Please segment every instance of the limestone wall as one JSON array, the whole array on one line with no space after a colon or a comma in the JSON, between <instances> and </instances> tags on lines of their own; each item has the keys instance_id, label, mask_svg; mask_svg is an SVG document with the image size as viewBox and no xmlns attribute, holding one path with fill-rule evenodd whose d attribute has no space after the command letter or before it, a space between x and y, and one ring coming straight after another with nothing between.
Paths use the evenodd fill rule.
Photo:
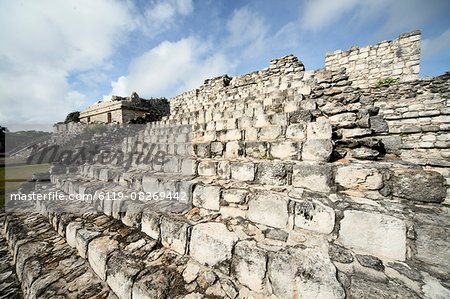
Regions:
<instances>
[{"instance_id":1,"label":"limestone wall","mask_svg":"<svg viewBox=\"0 0 450 299\"><path fill-rule=\"evenodd\" d=\"M385 80L388 78L400 78L400 81L409 81L419 79L420 59L420 45L421 31L414 31L407 33L401 34L398 38L391 41L383 41L375 45L366 46L361 48L356 45L345 51L340 50L326 53L325 62L325 68L332 70L342 67L345 67L350 80L354 82L353 86L364 87L372 86L381 80Z\"/></svg>"}]
</instances>

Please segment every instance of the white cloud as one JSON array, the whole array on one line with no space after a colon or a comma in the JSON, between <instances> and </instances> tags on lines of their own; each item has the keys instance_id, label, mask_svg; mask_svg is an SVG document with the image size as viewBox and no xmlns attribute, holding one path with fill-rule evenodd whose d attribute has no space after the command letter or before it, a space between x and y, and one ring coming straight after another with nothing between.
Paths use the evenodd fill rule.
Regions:
<instances>
[{"instance_id":1,"label":"white cloud","mask_svg":"<svg viewBox=\"0 0 450 299\"><path fill-rule=\"evenodd\" d=\"M133 25L126 6L120 2L79 0L81 1L0 1L0 9L0 39L2 43L0 50L0 99L2 108L0 113L1 123L26 122L51 122L59 120L68 113L86 104L84 96L71 88L67 79L72 71L87 71L101 67L123 39L123 34L132 29Z\"/></svg>"},{"instance_id":2,"label":"white cloud","mask_svg":"<svg viewBox=\"0 0 450 299\"><path fill-rule=\"evenodd\" d=\"M234 11L233 15L227 23L227 27L229 35L224 46L228 48L240 47L244 49L241 54L245 58L249 56L254 56L260 54L268 46L268 42L266 39L268 28L263 18L256 13L251 11L247 6Z\"/></svg>"},{"instance_id":3,"label":"white cloud","mask_svg":"<svg viewBox=\"0 0 450 299\"><path fill-rule=\"evenodd\" d=\"M358 4L363 2L359 0L342 0L338 1L334 0L317 0L315 1L309 1L306 5L303 13L301 19L302 24L303 28L309 30L314 30L312 31L323 29L340 20L343 15L348 12L354 9Z\"/></svg>"},{"instance_id":4,"label":"white cloud","mask_svg":"<svg viewBox=\"0 0 450 299\"><path fill-rule=\"evenodd\" d=\"M450 29L445 30L441 35L434 38L424 39L421 44L422 48L422 55L425 57L432 55L432 54L440 52L444 50L448 50L450 47Z\"/></svg>"},{"instance_id":5,"label":"white cloud","mask_svg":"<svg viewBox=\"0 0 450 299\"><path fill-rule=\"evenodd\" d=\"M390 34L419 29L426 23L444 12L448 11L449 6L448 1L434 0L423 1L421 0L399 0L395 1L387 0L370 1L352 0L318 0L307 2L298 22L304 30L318 31L326 29L332 26L346 18L344 23L341 23L341 27L347 25L355 27L362 27L377 19L383 23L374 35L374 39L376 40Z\"/></svg>"},{"instance_id":6,"label":"white cloud","mask_svg":"<svg viewBox=\"0 0 450 299\"><path fill-rule=\"evenodd\" d=\"M140 96L147 97L172 96L178 93L192 89L201 85L205 79L223 74L228 70L233 67L226 59L225 55L219 53L211 55L208 55L211 49L209 43L193 37L188 37L175 42L165 41L132 61L129 68L129 75L119 77L117 81L111 83L112 87L112 95L129 96L132 91L136 91ZM103 98L108 99L110 95Z\"/></svg>"},{"instance_id":7,"label":"white cloud","mask_svg":"<svg viewBox=\"0 0 450 299\"><path fill-rule=\"evenodd\" d=\"M149 36L156 36L156 35L166 31L176 24L176 21L181 17L188 15L193 12L194 6L192 0L159 0L154 2L145 9L143 16L136 13L135 20L137 24L136 29L140 30ZM134 10L138 11L140 8L135 7Z\"/></svg>"}]
</instances>

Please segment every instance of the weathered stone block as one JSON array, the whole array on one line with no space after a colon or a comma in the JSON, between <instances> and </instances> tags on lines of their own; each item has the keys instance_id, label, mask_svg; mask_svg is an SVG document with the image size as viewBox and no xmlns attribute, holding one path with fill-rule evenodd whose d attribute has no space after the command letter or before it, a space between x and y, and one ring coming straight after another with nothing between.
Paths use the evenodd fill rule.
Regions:
<instances>
[{"instance_id":1,"label":"weathered stone block","mask_svg":"<svg viewBox=\"0 0 450 299\"><path fill-rule=\"evenodd\" d=\"M346 127L350 127L355 125L357 118L355 113L340 113L342 114L337 114L330 117L330 122L336 124L336 126L341 128Z\"/></svg>"},{"instance_id":2,"label":"weathered stone block","mask_svg":"<svg viewBox=\"0 0 450 299\"><path fill-rule=\"evenodd\" d=\"M198 166L198 174L202 176L215 176L216 174L216 162L214 161L201 161Z\"/></svg>"},{"instance_id":3,"label":"weathered stone block","mask_svg":"<svg viewBox=\"0 0 450 299\"><path fill-rule=\"evenodd\" d=\"M86 258L87 251L88 249L88 245L90 241L101 234L100 232L94 231L90 229L81 228L77 230L76 235L76 247L80 256L83 258Z\"/></svg>"},{"instance_id":4,"label":"weathered stone block","mask_svg":"<svg viewBox=\"0 0 450 299\"><path fill-rule=\"evenodd\" d=\"M243 142L237 141L234 141L226 143L225 150L225 157L228 158L235 158L243 155L244 151L244 146Z\"/></svg>"},{"instance_id":5,"label":"weathered stone block","mask_svg":"<svg viewBox=\"0 0 450 299\"><path fill-rule=\"evenodd\" d=\"M440 173L432 171L426 171L418 169L395 169L390 182L393 195L415 201L428 202L442 202L446 196L445 181L443 177Z\"/></svg>"},{"instance_id":6,"label":"weathered stone block","mask_svg":"<svg viewBox=\"0 0 450 299\"><path fill-rule=\"evenodd\" d=\"M448 262L450 259L450 229L448 225L449 218L448 214L442 214L433 212L425 214L420 213L415 215L414 220L415 243L417 252L416 252L415 257L419 260L427 264L426 268L431 269L442 274L448 273Z\"/></svg>"},{"instance_id":7,"label":"weathered stone block","mask_svg":"<svg viewBox=\"0 0 450 299\"><path fill-rule=\"evenodd\" d=\"M273 140L279 138L282 132L281 126L265 126L267 127L261 127L259 136L261 140Z\"/></svg>"},{"instance_id":8,"label":"weathered stone block","mask_svg":"<svg viewBox=\"0 0 450 299\"><path fill-rule=\"evenodd\" d=\"M187 244L188 236L188 232L190 225L184 221L164 216L161 219L161 225L160 223L161 231L161 241L162 245L175 251L181 254L185 254Z\"/></svg>"},{"instance_id":9,"label":"weathered stone block","mask_svg":"<svg viewBox=\"0 0 450 299\"><path fill-rule=\"evenodd\" d=\"M223 152L224 147L222 143L220 142L212 142L211 145L211 151L213 155L217 156L221 156Z\"/></svg>"},{"instance_id":10,"label":"weathered stone block","mask_svg":"<svg viewBox=\"0 0 450 299\"><path fill-rule=\"evenodd\" d=\"M282 141L280 142L275 142L271 143L270 150L271 156L275 158L282 159L299 159L300 154L301 150L301 143L297 142L287 141Z\"/></svg>"},{"instance_id":11,"label":"weathered stone block","mask_svg":"<svg viewBox=\"0 0 450 299\"><path fill-rule=\"evenodd\" d=\"M75 248L77 244L76 236L77 230L81 229L83 226L81 223L77 222L72 222L68 224L66 228L66 240L67 242L70 246Z\"/></svg>"},{"instance_id":12,"label":"weathered stone block","mask_svg":"<svg viewBox=\"0 0 450 299\"><path fill-rule=\"evenodd\" d=\"M193 204L196 206L212 210L219 210L220 195L220 191L221 191L220 187L214 186L209 186L197 185L194 190L193 195Z\"/></svg>"},{"instance_id":13,"label":"weathered stone block","mask_svg":"<svg viewBox=\"0 0 450 299\"><path fill-rule=\"evenodd\" d=\"M142 214L141 231L145 233L152 238L156 240L159 240L160 236L160 215L154 212L150 211L146 211Z\"/></svg>"},{"instance_id":14,"label":"weathered stone block","mask_svg":"<svg viewBox=\"0 0 450 299\"><path fill-rule=\"evenodd\" d=\"M245 146L245 150L247 158L248 157L257 158L259 159L267 156L267 146L265 142L247 142Z\"/></svg>"},{"instance_id":15,"label":"weathered stone block","mask_svg":"<svg viewBox=\"0 0 450 299\"><path fill-rule=\"evenodd\" d=\"M136 276L145 266L143 262L138 260L139 259L135 257L122 251L115 251L107 261L107 269L106 282L118 297L124 299L132 299L132 288L134 280Z\"/></svg>"},{"instance_id":16,"label":"weathered stone block","mask_svg":"<svg viewBox=\"0 0 450 299\"><path fill-rule=\"evenodd\" d=\"M293 166L293 170L292 185L295 187L306 188L314 191L323 192L330 192L332 187L332 179L333 175L332 168L325 164L313 164L301 163L303 164Z\"/></svg>"},{"instance_id":17,"label":"weathered stone block","mask_svg":"<svg viewBox=\"0 0 450 299\"><path fill-rule=\"evenodd\" d=\"M245 203L248 192L249 191L244 190L234 189L230 189L226 190L223 190L222 193L223 198L226 202L231 203L241 204Z\"/></svg>"},{"instance_id":18,"label":"weathered stone block","mask_svg":"<svg viewBox=\"0 0 450 299\"><path fill-rule=\"evenodd\" d=\"M217 174L219 178L224 179L229 179L231 175L231 163L227 161L220 161L217 166Z\"/></svg>"},{"instance_id":19,"label":"weathered stone block","mask_svg":"<svg viewBox=\"0 0 450 299\"><path fill-rule=\"evenodd\" d=\"M348 166L338 167L336 171L335 182L347 189L370 190L377 190L383 188L383 177L381 173L376 169L372 168L365 168L362 166L356 165L358 166Z\"/></svg>"},{"instance_id":20,"label":"weathered stone block","mask_svg":"<svg viewBox=\"0 0 450 299\"><path fill-rule=\"evenodd\" d=\"M288 204L287 199L283 198L277 194L271 193L267 193L263 194L260 194L251 199L249 202L248 216L250 220L259 223L277 228L285 228L287 224L288 216Z\"/></svg>"},{"instance_id":21,"label":"weathered stone block","mask_svg":"<svg viewBox=\"0 0 450 299\"><path fill-rule=\"evenodd\" d=\"M406 253L406 227L404 221L394 217L385 215L353 210L345 210L344 217L341 222L339 236L344 246L353 248L360 251L381 257L386 257L403 261Z\"/></svg>"},{"instance_id":22,"label":"weathered stone block","mask_svg":"<svg viewBox=\"0 0 450 299\"><path fill-rule=\"evenodd\" d=\"M333 231L335 224L335 213L333 208L327 206L316 200L307 200L302 202L296 202L294 210L295 214L295 226L304 229L317 232L324 234L329 234Z\"/></svg>"},{"instance_id":23,"label":"weathered stone block","mask_svg":"<svg viewBox=\"0 0 450 299\"><path fill-rule=\"evenodd\" d=\"M333 147L332 141L328 139L311 139L313 140L308 140L303 144L302 155L302 160L309 161L320 161L327 162L330 158L332 153Z\"/></svg>"},{"instance_id":24,"label":"weathered stone block","mask_svg":"<svg viewBox=\"0 0 450 299\"><path fill-rule=\"evenodd\" d=\"M336 269L327 256L323 255L320 251L312 248L300 249L289 248L285 250L269 253L268 272L268 277L271 282L274 294L280 298L344 298L345 294L341 285L336 278Z\"/></svg>"},{"instance_id":25,"label":"weathered stone block","mask_svg":"<svg viewBox=\"0 0 450 299\"><path fill-rule=\"evenodd\" d=\"M226 134L226 139L229 140L241 140L242 138L242 133L239 129L235 129L233 130L228 130Z\"/></svg>"},{"instance_id":26,"label":"weathered stone block","mask_svg":"<svg viewBox=\"0 0 450 299\"><path fill-rule=\"evenodd\" d=\"M202 158L209 158L211 155L210 143L196 143L198 144L194 144L194 151L196 156Z\"/></svg>"},{"instance_id":27,"label":"weathered stone block","mask_svg":"<svg viewBox=\"0 0 450 299\"><path fill-rule=\"evenodd\" d=\"M195 259L201 263L210 266L214 266L220 263L231 259L233 247L237 240L236 235L228 230L224 224L220 223L203 223L193 226L190 242L190 255Z\"/></svg>"},{"instance_id":28,"label":"weathered stone block","mask_svg":"<svg viewBox=\"0 0 450 299\"><path fill-rule=\"evenodd\" d=\"M371 129L355 128L353 129L343 129L342 131L342 135L344 139L367 136L372 134L372 130Z\"/></svg>"},{"instance_id":29,"label":"weathered stone block","mask_svg":"<svg viewBox=\"0 0 450 299\"><path fill-rule=\"evenodd\" d=\"M287 173L285 165L271 161L273 162L266 161L268 162L263 162L258 164L257 176L257 180L260 184L275 185L282 185L286 184L286 179Z\"/></svg>"},{"instance_id":30,"label":"weathered stone block","mask_svg":"<svg viewBox=\"0 0 450 299\"><path fill-rule=\"evenodd\" d=\"M332 135L332 128L330 123L328 122L323 121L320 121L316 122L308 123L307 128L307 138L308 140L315 139L331 139Z\"/></svg>"},{"instance_id":31,"label":"weathered stone block","mask_svg":"<svg viewBox=\"0 0 450 299\"><path fill-rule=\"evenodd\" d=\"M305 127L303 124L293 124L289 126L288 125L286 132L286 138L288 138L296 140L306 140Z\"/></svg>"},{"instance_id":32,"label":"weathered stone block","mask_svg":"<svg viewBox=\"0 0 450 299\"><path fill-rule=\"evenodd\" d=\"M248 181L253 181L255 177L255 167L254 163L246 162L248 163L234 162L232 163L231 164L231 178L239 181L250 182Z\"/></svg>"},{"instance_id":33,"label":"weathered stone block","mask_svg":"<svg viewBox=\"0 0 450 299\"><path fill-rule=\"evenodd\" d=\"M118 242L112 239L108 236L104 236L93 239L89 244L88 249L88 259L91 267L100 278L104 281L106 280L106 265L109 254L118 249Z\"/></svg>"},{"instance_id":34,"label":"weathered stone block","mask_svg":"<svg viewBox=\"0 0 450 299\"><path fill-rule=\"evenodd\" d=\"M242 241L237 243L234 249L234 253L232 263L232 272L241 283L254 291L263 291L264 287L264 280L266 272L266 262L267 258L265 252L257 247L256 246L256 242L252 241Z\"/></svg>"}]
</instances>

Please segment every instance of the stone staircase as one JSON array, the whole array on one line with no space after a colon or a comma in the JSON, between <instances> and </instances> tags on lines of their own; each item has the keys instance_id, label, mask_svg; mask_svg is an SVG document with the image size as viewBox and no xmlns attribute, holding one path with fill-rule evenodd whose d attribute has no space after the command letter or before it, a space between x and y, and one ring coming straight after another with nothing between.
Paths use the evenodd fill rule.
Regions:
<instances>
[{"instance_id":1,"label":"stone staircase","mask_svg":"<svg viewBox=\"0 0 450 299\"><path fill-rule=\"evenodd\" d=\"M46 298L64 293L68 297L177 298L448 298L450 294L450 229L450 211L443 203L447 192L444 162L439 173L405 158L400 136L391 135L392 123L387 122L377 102L386 93L391 97L398 92L411 98L427 96L445 99L448 95L448 77L438 79L400 83L387 88L354 88L346 70L339 68L305 71L302 63L292 55L272 61L268 69L237 77L223 76L208 80L199 88L171 99L171 116L160 121L148 124L99 152L93 158L74 165L54 164L49 173L23 185L22 194L60 194L61 200L16 201L10 208L23 212L6 215L5 234L24 296ZM444 117L434 120L445 137ZM72 281L85 281L80 288L70 287ZM409 86L419 86L412 93ZM35 258L42 256L42 264Z\"/></svg>"}]
</instances>

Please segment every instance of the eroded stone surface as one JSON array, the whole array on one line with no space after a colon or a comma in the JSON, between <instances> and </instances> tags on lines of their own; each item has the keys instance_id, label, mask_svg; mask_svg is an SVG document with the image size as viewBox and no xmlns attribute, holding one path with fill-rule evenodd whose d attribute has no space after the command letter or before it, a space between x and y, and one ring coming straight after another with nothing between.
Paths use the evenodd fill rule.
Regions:
<instances>
[{"instance_id":1,"label":"eroded stone surface","mask_svg":"<svg viewBox=\"0 0 450 299\"><path fill-rule=\"evenodd\" d=\"M344 216L340 226L340 235L343 245L378 256L401 260L405 260L406 250L406 228L405 224L402 220L386 215L353 210L348 210L344 212Z\"/></svg>"},{"instance_id":2,"label":"eroded stone surface","mask_svg":"<svg viewBox=\"0 0 450 299\"><path fill-rule=\"evenodd\" d=\"M206 265L213 266L221 262L231 259L233 246L237 240L235 234L229 231L224 224L218 223L202 223L194 226L192 230L190 244L190 255L198 261Z\"/></svg>"}]
</instances>

